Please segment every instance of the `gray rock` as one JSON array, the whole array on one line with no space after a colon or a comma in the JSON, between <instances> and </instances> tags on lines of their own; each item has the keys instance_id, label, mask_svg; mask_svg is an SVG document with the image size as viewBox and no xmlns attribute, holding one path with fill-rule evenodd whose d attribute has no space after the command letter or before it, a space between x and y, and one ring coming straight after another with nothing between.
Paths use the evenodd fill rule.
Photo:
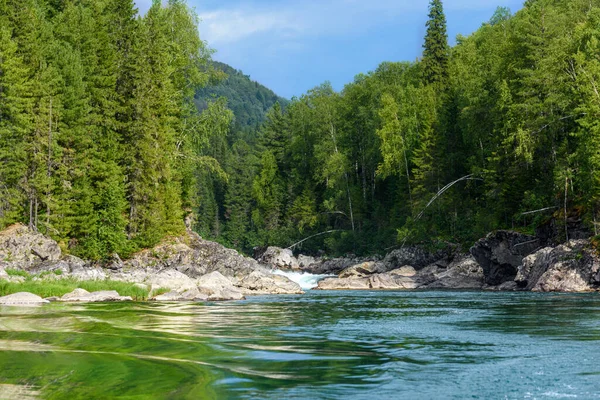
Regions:
<instances>
[{"instance_id":1,"label":"gray rock","mask_svg":"<svg viewBox=\"0 0 600 400\"><path fill-rule=\"evenodd\" d=\"M383 261L386 271L390 271L406 265L412 266L417 270L421 269L437 261L448 257L452 250L450 248L433 253L430 252L418 246L407 246L400 249L395 250L387 254Z\"/></svg>"},{"instance_id":2,"label":"gray rock","mask_svg":"<svg viewBox=\"0 0 600 400\"><path fill-rule=\"evenodd\" d=\"M330 259L326 260L322 259L305 267L302 268L302 271L317 275L336 275L345 269L352 266L370 260L363 260L352 258L348 258L344 257L342 258L338 258Z\"/></svg>"},{"instance_id":3,"label":"gray rock","mask_svg":"<svg viewBox=\"0 0 600 400\"><path fill-rule=\"evenodd\" d=\"M417 288L418 284L410 277L405 277L388 273L384 273L380 274L375 274L368 277L348 278L326 278L320 281L319 281L317 289L322 290L390 290L413 289Z\"/></svg>"},{"instance_id":4,"label":"gray rock","mask_svg":"<svg viewBox=\"0 0 600 400\"><path fill-rule=\"evenodd\" d=\"M317 289L322 290L366 290L370 289L369 282L369 278L326 278L318 282Z\"/></svg>"},{"instance_id":5,"label":"gray rock","mask_svg":"<svg viewBox=\"0 0 600 400\"><path fill-rule=\"evenodd\" d=\"M594 250L590 248L589 240L573 240L566 244L560 245L554 248L548 247L541 250L524 258L515 280L518 285L527 290L546 292L560 291L565 292L577 292L595 290L598 286L596 278L600 270L600 261Z\"/></svg>"},{"instance_id":6,"label":"gray rock","mask_svg":"<svg viewBox=\"0 0 600 400\"><path fill-rule=\"evenodd\" d=\"M182 292L186 290L195 289L197 286L194 280L182 273L176 270L168 270L153 274L148 274L143 282L153 287L159 287L176 290Z\"/></svg>"},{"instance_id":7,"label":"gray rock","mask_svg":"<svg viewBox=\"0 0 600 400\"><path fill-rule=\"evenodd\" d=\"M40 264L45 261L58 261L61 257L61 250L57 243L53 240L20 224L15 224L0 232L0 262L4 267L17 268L27 270Z\"/></svg>"},{"instance_id":8,"label":"gray rock","mask_svg":"<svg viewBox=\"0 0 600 400\"><path fill-rule=\"evenodd\" d=\"M245 299L243 293L233 285L231 281L217 271L214 271L201 277L197 280L198 288L200 291L208 296L208 300L214 301L233 300L241 300Z\"/></svg>"},{"instance_id":9,"label":"gray rock","mask_svg":"<svg viewBox=\"0 0 600 400\"><path fill-rule=\"evenodd\" d=\"M312 266L312 265L317 263L319 261L313 257L300 254L297 258L298 260L299 268L302 270L306 270Z\"/></svg>"},{"instance_id":10,"label":"gray rock","mask_svg":"<svg viewBox=\"0 0 600 400\"><path fill-rule=\"evenodd\" d=\"M497 231L487 235L486 238L479 240L469 251L482 268L486 284L491 285L499 285L504 282L514 280L517 274L517 269L521 265L523 258L535 251L539 246L539 240L534 237L511 231Z\"/></svg>"},{"instance_id":11,"label":"gray rock","mask_svg":"<svg viewBox=\"0 0 600 400\"><path fill-rule=\"evenodd\" d=\"M0 267L0 279L8 279L9 277L9 276L4 269L5 268Z\"/></svg>"},{"instance_id":12,"label":"gray rock","mask_svg":"<svg viewBox=\"0 0 600 400\"><path fill-rule=\"evenodd\" d=\"M302 294L304 293L300 286L294 282L283 276L273 274L258 270L253 272L249 275L241 279L238 284L244 294L248 295L261 294Z\"/></svg>"},{"instance_id":13,"label":"gray rock","mask_svg":"<svg viewBox=\"0 0 600 400\"><path fill-rule=\"evenodd\" d=\"M411 266L405 266L389 271L390 274L395 275L407 277L412 277L416 275L417 271Z\"/></svg>"},{"instance_id":14,"label":"gray rock","mask_svg":"<svg viewBox=\"0 0 600 400\"><path fill-rule=\"evenodd\" d=\"M460 257L449 264L447 268L443 269L436 268L433 277L435 280L422 287L429 289L481 289L484 285L484 277L482 268L470 254L469 256Z\"/></svg>"},{"instance_id":15,"label":"gray rock","mask_svg":"<svg viewBox=\"0 0 600 400\"><path fill-rule=\"evenodd\" d=\"M114 291L103 291L89 292L80 288L76 288L73 292L63 295L60 299L60 301L65 302L97 302L120 301L130 301L133 299L129 296L120 296L118 292Z\"/></svg>"},{"instance_id":16,"label":"gray rock","mask_svg":"<svg viewBox=\"0 0 600 400\"><path fill-rule=\"evenodd\" d=\"M19 292L12 294L6 296L0 297L0 305L38 305L48 303L50 302L34 294L27 292Z\"/></svg>"},{"instance_id":17,"label":"gray rock","mask_svg":"<svg viewBox=\"0 0 600 400\"><path fill-rule=\"evenodd\" d=\"M288 249L284 249L272 246L269 246L265 251L258 260L261 263L268 265L273 268L277 269L290 270L299 270L299 263L297 259L293 256L292 250Z\"/></svg>"},{"instance_id":18,"label":"gray rock","mask_svg":"<svg viewBox=\"0 0 600 400\"><path fill-rule=\"evenodd\" d=\"M339 275L340 278L354 278L367 277L374 274L379 273L385 272L385 265L380 262L369 261L363 263L357 264L349 267L343 270Z\"/></svg>"},{"instance_id":19,"label":"gray rock","mask_svg":"<svg viewBox=\"0 0 600 400\"><path fill-rule=\"evenodd\" d=\"M399 275L388 273L384 273L380 274L376 274L369 277L369 284L372 289L385 290L413 289L415 289L418 287L418 283L410 277L399 276Z\"/></svg>"}]
</instances>

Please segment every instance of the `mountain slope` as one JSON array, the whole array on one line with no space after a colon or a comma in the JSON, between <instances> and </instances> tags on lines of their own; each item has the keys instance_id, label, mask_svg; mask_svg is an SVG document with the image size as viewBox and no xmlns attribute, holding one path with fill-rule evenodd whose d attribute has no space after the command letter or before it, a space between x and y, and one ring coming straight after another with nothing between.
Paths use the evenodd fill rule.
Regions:
<instances>
[{"instance_id":1,"label":"mountain slope","mask_svg":"<svg viewBox=\"0 0 600 400\"><path fill-rule=\"evenodd\" d=\"M228 107L234 112L235 118L235 130L243 130L249 128L254 129L264 121L266 112L272 107L275 102L279 102L284 108L289 102L289 101L276 95L273 91L269 89L257 82L250 79L250 77L224 63L213 61L212 63L214 68L226 73L228 77L217 85L201 89L196 93L195 102L199 110L204 110L207 106L207 102L214 98L225 97L228 101Z\"/></svg>"}]
</instances>

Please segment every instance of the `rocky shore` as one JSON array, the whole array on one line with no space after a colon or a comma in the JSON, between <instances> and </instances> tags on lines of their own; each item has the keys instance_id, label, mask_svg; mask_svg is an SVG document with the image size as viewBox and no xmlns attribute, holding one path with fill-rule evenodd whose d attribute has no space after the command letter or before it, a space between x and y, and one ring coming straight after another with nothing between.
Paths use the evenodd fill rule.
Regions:
<instances>
[{"instance_id":1,"label":"rocky shore","mask_svg":"<svg viewBox=\"0 0 600 400\"><path fill-rule=\"evenodd\" d=\"M239 300L249 295L268 294L303 294L301 287L284 276L274 275L269 267L214 242L206 241L192 231L181 237L171 238L156 246L133 255L131 259L123 261L116 255L109 261L102 263L89 262L70 255L65 255L55 241L22 225L14 225L0 232L0 280L11 282L25 282L24 274L33 278L30 279L48 281L66 279L74 279L80 281L112 281L129 282L147 290L149 299L160 301L206 301ZM70 293L58 298L48 299L52 301L115 301L132 300L115 293L87 293L82 289L77 289L75 293ZM30 304L43 303L45 299L31 297L27 294L14 294L0 298L0 304ZM153 295L159 290L164 293Z\"/></svg>"},{"instance_id":2,"label":"rocky shore","mask_svg":"<svg viewBox=\"0 0 600 400\"><path fill-rule=\"evenodd\" d=\"M327 259L300 255L296 258L291 250L269 247L256 254L256 260L241 255L214 242L205 240L193 232L166 240L153 248L141 251L125 262L115 254L112 259L101 263L89 262L63 253L55 241L22 225L14 225L0 232L0 281L23 282L27 278L40 281L54 281L59 280L127 282L146 291L148 299L159 301L208 301L241 300L248 296L262 294L303 294L301 286L284 276L272 272L276 269L329 276L319 281L316 290L384 290L437 289L512 290L580 292L600 290L600 258L589 239L572 240L565 244L549 245L539 238L510 231L496 231L475 243L468 253L462 252L454 245L433 252L417 246L406 246L388 253L385 257L362 258L350 257ZM56 297L44 299L29 293L16 293L0 298L0 304L42 304L49 301L78 302L109 301L129 301L131 297L121 295L112 289L91 292L78 288L72 292Z\"/></svg>"},{"instance_id":3,"label":"rocky shore","mask_svg":"<svg viewBox=\"0 0 600 400\"><path fill-rule=\"evenodd\" d=\"M360 258L350 257L330 259L319 259L303 256L295 258L290 250L270 247L257 259L275 268L289 269L311 273L333 275L320 281L317 288L323 290L392 290L411 289L502 290L511 291L522 290L545 292L555 291L566 292L583 292L600 290L600 258L589 239L576 239L564 244L551 245L545 238L526 235L517 232L500 230L489 234L477 242L466 252L462 252L454 245L432 252L417 246L408 246L392 251L382 258Z\"/></svg>"}]
</instances>

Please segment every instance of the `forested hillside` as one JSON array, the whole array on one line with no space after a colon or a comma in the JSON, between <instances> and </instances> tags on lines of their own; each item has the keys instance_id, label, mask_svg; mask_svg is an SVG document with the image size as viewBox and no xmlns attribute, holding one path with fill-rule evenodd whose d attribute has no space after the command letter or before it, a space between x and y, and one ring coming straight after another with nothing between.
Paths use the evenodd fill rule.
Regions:
<instances>
[{"instance_id":1,"label":"forested hillside","mask_svg":"<svg viewBox=\"0 0 600 400\"><path fill-rule=\"evenodd\" d=\"M210 65L214 70L223 72L227 77L215 85L208 85L202 88L196 93L195 100L197 106L200 111L205 110L209 102L222 97L227 98L227 107L234 113L234 123L232 127L233 131L255 132L265 120L266 113L277 101L284 107L289 101L278 96L272 91L259 83L250 79L250 77L224 63L211 61Z\"/></svg>"},{"instance_id":2,"label":"forested hillside","mask_svg":"<svg viewBox=\"0 0 600 400\"><path fill-rule=\"evenodd\" d=\"M568 221L581 219L594 233L600 197L600 97L597 86L600 79L600 2L596 0L529 0L515 16L502 7L470 37L459 37L455 48L447 45L446 25L441 0L431 0L423 54L420 62L383 62L375 71L358 76L338 94L326 83L293 100L283 113L278 105L271 110L255 144L237 140L213 156L222 160L229 181L212 182L203 199L198 230L230 245L250 251L253 246L271 244L287 246L304 237L327 232L303 243L304 251L322 249L329 253L382 251L399 243L447 241L466 244L494 229L510 228L528 231L553 218L559 238L568 238Z\"/></svg>"},{"instance_id":3,"label":"forested hillside","mask_svg":"<svg viewBox=\"0 0 600 400\"><path fill-rule=\"evenodd\" d=\"M197 202L197 171L216 166L216 162L201 153L212 131L210 115L199 116L193 102L196 88L210 82L211 72L208 63L210 53L198 36L196 16L182 0L155 1L144 17L138 17L132 0L92 0L70 1L38 0L8 0L0 2L0 227L20 221L59 240L64 249L86 258L99 259L118 253L125 256L137 249L153 245L167 235L182 233L185 219Z\"/></svg>"},{"instance_id":4,"label":"forested hillside","mask_svg":"<svg viewBox=\"0 0 600 400\"><path fill-rule=\"evenodd\" d=\"M210 52L198 35L196 17L183 0L155 1L145 17L138 16L131 0L5 0L0 3L0 228L19 221L56 238L67 252L97 260L118 253L123 256L183 231L185 220L203 235L248 252L258 245L289 245L306 237L304 251L372 253L410 242L440 242L467 243L496 228L530 230L552 219L558 237L568 239L570 222L580 220L594 233L600 196L600 0L528 0L517 14L501 8L470 37L459 37L455 47L449 48L441 0L432 0L422 58L416 62L384 62L374 71L359 75L338 94L326 82L282 107L273 93L222 65L210 63ZM231 77L219 86L197 92L222 77L224 68ZM272 104L263 122L261 113Z\"/></svg>"}]
</instances>

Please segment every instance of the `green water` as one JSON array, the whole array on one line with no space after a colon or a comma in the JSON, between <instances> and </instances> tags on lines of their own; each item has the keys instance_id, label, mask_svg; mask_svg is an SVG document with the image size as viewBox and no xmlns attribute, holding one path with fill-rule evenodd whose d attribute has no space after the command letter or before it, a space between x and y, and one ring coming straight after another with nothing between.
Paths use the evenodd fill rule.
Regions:
<instances>
[{"instance_id":1,"label":"green water","mask_svg":"<svg viewBox=\"0 0 600 400\"><path fill-rule=\"evenodd\" d=\"M389 398L410 399L476 398L487 399L600 398L600 294L555 294L464 292L311 292L303 296L264 296L233 303L184 304L132 303L75 305L59 304L28 308L0 307L0 398L99 399L121 398L128 399L367 399Z\"/></svg>"}]
</instances>

